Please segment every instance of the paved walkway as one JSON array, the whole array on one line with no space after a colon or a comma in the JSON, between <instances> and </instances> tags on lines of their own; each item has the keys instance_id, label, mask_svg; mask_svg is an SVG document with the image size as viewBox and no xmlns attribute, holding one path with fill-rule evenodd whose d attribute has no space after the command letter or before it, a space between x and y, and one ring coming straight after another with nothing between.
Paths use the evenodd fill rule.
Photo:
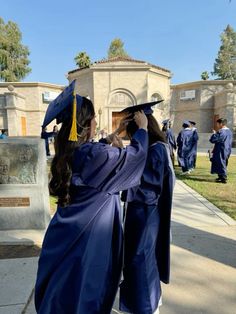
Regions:
<instances>
[{"instance_id":1,"label":"paved walkway","mask_svg":"<svg viewBox=\"0 0 236 314\"><path fill-rule=\"evenodd\" d=\"M163 305L160 309L160 314L236 314L236 222L223 213L217 208L181 182L177 180L174 196L172 231L173 239L172 248L171 285L163 285ZM35 314L33 303L30 299L33 287L37 265L37 258L26 258L24 259L0 260L0 314ZM112 314L119 313L117 299Z\"/></svg>"}]
</instances>

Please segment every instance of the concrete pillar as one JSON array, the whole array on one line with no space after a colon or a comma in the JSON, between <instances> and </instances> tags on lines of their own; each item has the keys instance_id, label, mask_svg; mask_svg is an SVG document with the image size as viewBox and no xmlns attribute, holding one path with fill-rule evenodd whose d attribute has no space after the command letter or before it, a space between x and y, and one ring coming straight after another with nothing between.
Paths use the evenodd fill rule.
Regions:
<instances>
[{"instance_id":1,"label":"concrete pillar","mask_svg":"<svg viewBox=\"0 0 236 314\"><path fill-rule=\"evenodd\" d=\"M17 94L13 92L8 92L10 93L5 93L6 101L7 118L8 122L8 135L11 136L18 136L19 134L19 125L18 121L17 112L16 102L17 102L16 98Z\"/></svg>"}]
</instances>

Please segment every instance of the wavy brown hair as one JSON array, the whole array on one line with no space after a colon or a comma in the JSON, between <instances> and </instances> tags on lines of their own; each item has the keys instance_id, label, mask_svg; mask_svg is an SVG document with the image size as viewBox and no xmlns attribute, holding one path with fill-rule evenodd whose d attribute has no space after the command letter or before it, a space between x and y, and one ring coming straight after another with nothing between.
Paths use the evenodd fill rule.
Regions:
<instances>
[{"instance_id":1,"label":"wavy brown hair","mask_svg":"<svg viewBox=\"0 0 236 314\"><path fill-rule=\"evenodd\" d=\"M70 188L72 173L72 165L74 150L82 144L86 142L90 139L90 130L91 120L94 118L95 114L93 103L89 100L87 98L83 97L82 105L80 110L77 114L77 124L78 142L73 142L68 140L71 128L72 121L72 117L63 122L61 127L55 140L55 155L52 162L51 167L51 179L49 185L49 190L51 195L59 197L57 202L59 206L64 207L70 204Z\"/></svg>"},{"instance_id":2,"label":"wavy brown hair","mask_svg":"<svg viewBox=\"0 0 236 314\"><path fill-rule=\"evenodd\" d=\"M149 142L149 146L153 144L158 141L160 141L166 143L165 135L164 134L161 130L157 121L153 115L149 114L148 116L147 114L148 124L148 128L147 126L148 132ZM130 121L126 129L127 133L129 137L132 137L135 132L137 131L138 127L133 119L132 121Z\"/></svg>"}]
</instances>

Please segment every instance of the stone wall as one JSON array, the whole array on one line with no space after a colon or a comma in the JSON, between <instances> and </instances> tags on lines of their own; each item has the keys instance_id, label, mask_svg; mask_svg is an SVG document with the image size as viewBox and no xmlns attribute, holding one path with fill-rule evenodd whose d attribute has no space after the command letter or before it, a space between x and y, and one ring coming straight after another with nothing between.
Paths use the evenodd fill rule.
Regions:
<instances>
[{"instance_id":1,"label":"stone wall","mask_svg":"<svg viewBox=\"0 0 236 314\"><path fill-rule=\"evenodd\" d=\"M0 141L0 230L15 229L45 229L50 220L49 207L48 176L47 171L45 145L44 140L36 138L16 138L12 137Z\"/></svg>"}]
</instances>

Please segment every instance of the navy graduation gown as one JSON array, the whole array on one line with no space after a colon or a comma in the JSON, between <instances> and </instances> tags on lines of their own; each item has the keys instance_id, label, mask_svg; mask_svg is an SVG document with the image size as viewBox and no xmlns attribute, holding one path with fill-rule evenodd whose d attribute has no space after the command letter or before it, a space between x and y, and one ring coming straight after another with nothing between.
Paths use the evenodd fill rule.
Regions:
<instances>
[{"instance_id":1,"label":"navy graduation gown","mask_svg":"<svg viewBox=\"0 0 236 314\"><path fill-rule=\"evenodd\" d=\"M193 128L192 130L193 134L192 141L192 147L190 153L190 168L194 168L196 167L197 151L197 145L199 138L198 133L196 128Z\"/></svg>"},{"instance_id":2,"label":"navy graduation gown","mask_svg":"<svg viewBox=\"0 0 236 314\"><path fill-rule=\"evenodd\" d=\"M184 172L189 170L191 167L191 154L192 148L194 144L194 140L193 133L192 129L188 128L184 128L179 134L177 138L177 142L178 150L177 155L178 153L178 160L179 164Z\"/></svg>"},{"instance_id":3,"label":"navy graduation gown","mask_svg":"<svg viewBox=\"0 0 236 314\"><path fill-rule=\"evenodd\" d=\"M138 184L144 168L146 159L148 142L147 131L140 129L135 134L130 145L123 149L116 148L100 143L87 143L82 145L74 152L73 173L71 184L71 204L64 208L58 207L57 211L52 219L45 236L39 262L35 293L35 304L37 313L44 314L110 314L119 283L122 264L122 216L119 195L119 191L125 188L129 188Z\"/></svg>"},{"instance_id":4,"label":"navy graduation gown","mask_svg":"<svg viewBox=\"0 0 236 314\"><path fill-rule=\"evenodd\" d=\"M172 162L172 163L174 167L174 149L175 151L177 147L175 139L175 136L173 132L172 128L168 128L170 129L167 129L165 133L166 133L166 139L169 146L169 149Z\"/></svg>"},{"instance_id":5,"label":"navy graduation gown","mask_svg":"<svg viewBox=\"0 0 236 314\"><path fill-rule=\"evenodd\" d=\"M129 189L126 197L128 202L127 211L125 222L125 236L124 273L124 278L120 286L120 310L131 313L140 314L152 314L158 306L160 300L161 292L160 280L169 284L170 262L170 228L172 197L175 175L174 175L172 163L170 159L168 145L159 142L149 147L147 160L143 175L141 179L141 184L135 188Z\"/></svg>"},{"instance_id":6,"label":"navy graduation gown","mask_svg":"<svg viewBox=\"0 0 236 314\"><path fill-rule=\"evenodd\" d=\"M211 161L212 162L211 169L211 173L220 175L227 176L227 163L231 153L232 143L232 133L230 129L226 127L224 127L214 134L213 133L209 141L214 145L213 151L213 155Z\"/></svg>"},{"instance_id":7,"label":"navy graduation gown","mask_svg":"<svg viewBox=\"0 0 236 314\"><path fill-rule=\"evenodd\" d=\"M173 132L172 128L168 128L170 129L167 129L166 134L167 143L169 144L170 153L172 154L174 150L176 150L177 147L175 139L175 136Z\"/></svg>"}]
</instances>

